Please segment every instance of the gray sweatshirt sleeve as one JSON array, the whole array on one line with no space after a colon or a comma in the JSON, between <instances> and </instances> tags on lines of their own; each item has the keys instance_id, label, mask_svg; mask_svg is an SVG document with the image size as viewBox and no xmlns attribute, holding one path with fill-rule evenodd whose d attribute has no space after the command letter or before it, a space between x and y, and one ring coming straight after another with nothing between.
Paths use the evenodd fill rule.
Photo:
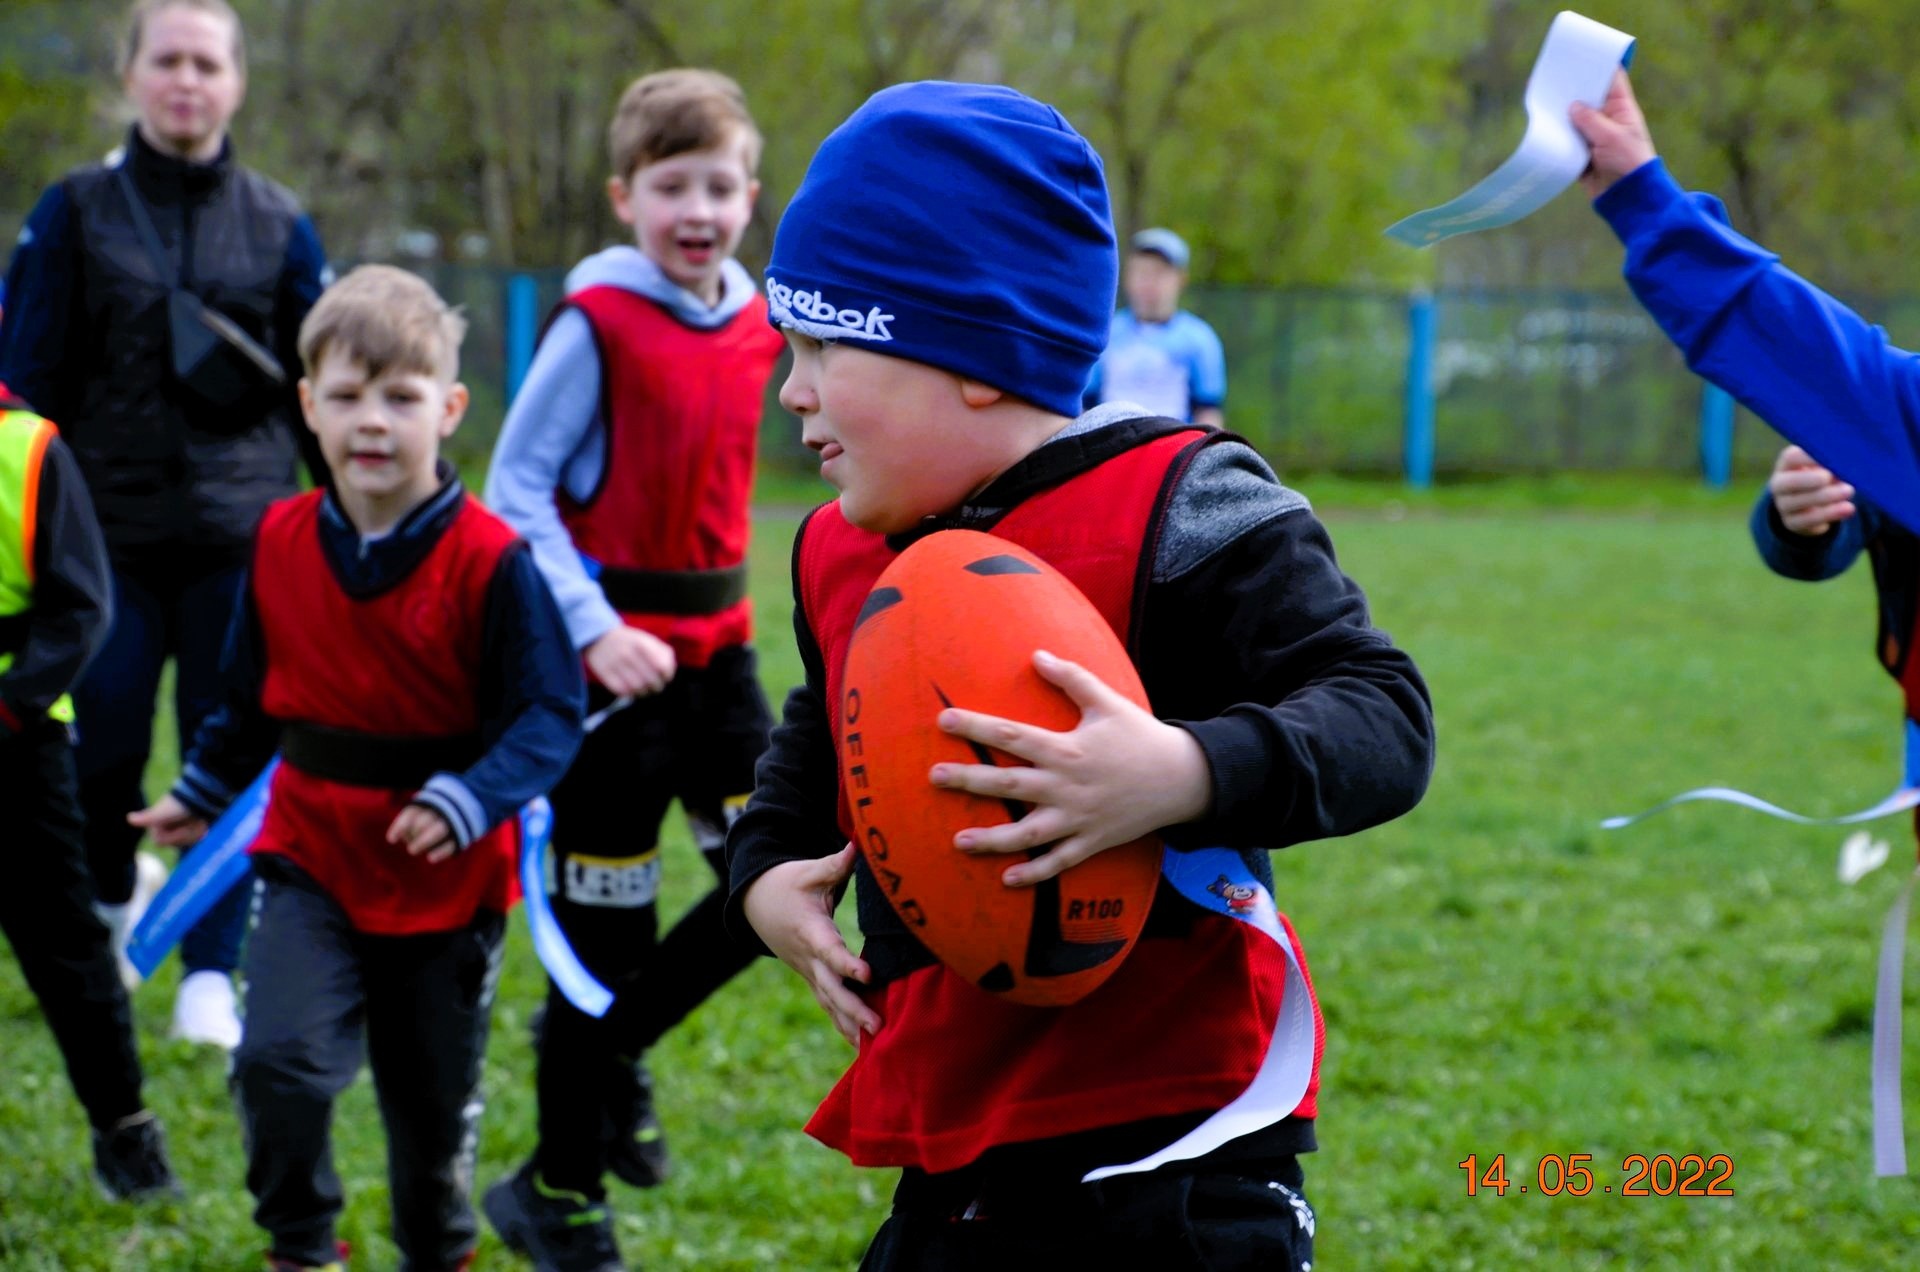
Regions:
<instances>
[{"instance_id":1,"label":"gray sweatshirt sleeve","mask_svg":"<svg viewBox=\"0 0 1920 1272\"><path fill-rule=\"evenodd\" d=\"M556 506L556 495L564 484L582 494L597 486L599 473L583 470L583 461L605 461L596 431L601 401L601 366L591 329L584 315L570 309L561 313L542 338L524 381L507 414L492 458L483 501L531 544L536 565L560 607L570 639L581 650L621 622L596 581L589 577Z\"/></svg>"}]
</instances>

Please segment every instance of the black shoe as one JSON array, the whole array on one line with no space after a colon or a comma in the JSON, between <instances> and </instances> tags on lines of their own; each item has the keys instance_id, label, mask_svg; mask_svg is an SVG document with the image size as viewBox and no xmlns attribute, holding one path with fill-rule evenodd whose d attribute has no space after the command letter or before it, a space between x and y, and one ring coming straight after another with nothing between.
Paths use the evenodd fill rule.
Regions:
<instances>
[{"instance_id":1,"label":"black shoe","mask_svg":"<svg viewBox=\"0 0 1920 1272\"><path fill-rule=\"evenodd\" d=\"M106 1131L96 1128L93 1133L96 1178L110 1197L117 1200L142 1200L165 1197L176 1198L183 1196L183 1191L169 1165L162 1128L157 1118L151 1112L143 1112Z\"/></svg>"},{"instance_id":2,"label":"black shoe","mask_svg":"<svg viewBox=\"0 0 1920 1272\"><path fill-rule=\"evenodd\" d=\"M633 1063L630 1082L624 1075L619 1081L619 1089L608 1092L603 1125L607 1155L606 1167L620 1180L638 1189L660 1186L670 1174L671 1162L663 1131L653 1110L653 1082L643 1058ZM538 1054L543 1043L546 1009L544 1002L532 1014L528 1022L534 1050Z\"/></svg>"},{"instance_id":3,"label":"black shoe","mask_svg":"<svg viewBox=\"0 0 1920 1272\"><path fill-rule=\"evenodd\" d=\"M496 1232L511 1249L532 1259L538 1272L625 1272L614 1236L610 1214L603 1203L592 1203L585 1195L546 1187L529 1165L513 1176L495 1183L483 1196L483 1209Z\"/></svg>"},{"instance_id":4,"label":"black shoe","mask_svg":"<svg viewBox=\"0 0 1920 1272\"><path fill-rule=\"evenodd\" d=\"M633 1063L631 1084L609 1094L607 1115L608 1129L607 1167L615 1176L633 1187L650 1189L663 1183L671 1171L671 1162L664 1134L653 1108L653 1079L643 1060Z\"/></svg>"}]
</instances>

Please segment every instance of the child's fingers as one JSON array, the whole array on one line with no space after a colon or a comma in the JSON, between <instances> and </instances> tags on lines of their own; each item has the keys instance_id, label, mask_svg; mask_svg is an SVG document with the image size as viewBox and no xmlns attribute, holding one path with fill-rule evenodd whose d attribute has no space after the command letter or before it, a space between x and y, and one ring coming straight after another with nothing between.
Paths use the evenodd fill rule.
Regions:
<instances>
[{"instance_id":1,"label":"child's fingers","mask_svg":"<svg viewBox=\"0 0 1920 1272\"><path fill-rule=\"evenodd\" d=\"M1062 735L1051 730L979 712L949 707L939 713L935 722L944 732L1000 751L1026 761L1037 762L1049 753L1049 745ZM992 767L988 766L954 766L959 767Z\"/></svg>"},{"instance_id":2,"label":"child's fingers","mask_svg":"<svg viewBox=\"0 0 1920 1272\"><path fill-rule=\"evenodd\" d=\"M857 1045L860 1032L877 1032L881 1019L852 990L848 989L830 967L817 961L809 971L808 979L817 999L826 1010L843 1036L852 1044Z\"/></svg>"},{"instance_id":3,"label":"child's fingers","mask_svg":"<svg viewBox=\"0 0 1920 1272\"><path fill-rule=\"evenodd\" d=\"M1084 712L1112 706L1125 699L1092 672L1081 665L1059 657L1048 651L1040 650L1033 657L1034 666L1043 678L1065 691Z\"/></svg>"},{"instance_id":4,"label":"child's fingers","mask_svg":"<svg viewBox=\"0 0 1920 1272\"><path fill-rule=\"evenodd\" d=\"M1793 495L1821 489L1835 483L1832 474L1824 468L1815 465L1778 469L1769 482L1769 488L1777 496Z\"/></svg>"},{"instance_id":5,"label":"child's fingers","mask_svg":"<svg viewBox=\"0 0 1920 1272\"><path fill-rule=\"evenodd\" d=\"M990 854L1034 851L1065 838L1076 831L1067 813L1055 807L1043 806L1032 810L1018 820L995 826L968 828L956 833L954 842L956 849L972 854Z\"/></svg>"},{"instance_id":6,"label":"child's fingers","mask_svg":"<svg viewBox=\"0 0 1920 1272\"><path fill-rule=\"evenodd\" d=\"M961 791L989 798L1015 801L1026 804L1042 803L1052 783L1049 774L1044 770L1024 765L1002 766L990 764L965 764L942 762L929 769L929 783L943 789Z\"/></svg>"},{"instance_id":7,"label":"child's fingers","mask_svg":"<svg viewBox=\"0 0 1920 1272\"><path fill-rule=\"evenodd\" d=\"M1009 887L1029 887L1054 877L1095 855L1092 841L1077 836L1063 841L1053 849L1031 860L1013 866L1002 873L1002 882Z\"/></svg>"}]
</instances>

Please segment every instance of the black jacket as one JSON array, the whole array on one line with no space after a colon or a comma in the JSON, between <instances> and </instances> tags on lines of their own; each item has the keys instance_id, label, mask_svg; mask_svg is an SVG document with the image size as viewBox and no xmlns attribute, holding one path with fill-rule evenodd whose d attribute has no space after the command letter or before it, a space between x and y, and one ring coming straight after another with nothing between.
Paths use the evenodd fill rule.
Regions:
<instances>
[{"instance_id":1,"label":"black jacket","mask_svg":"<svg viewBox=\"0 0 1920 1272\"><path fill-rule=\"evenodd\" d=\"M23 615L18 640L0 634L0 648L16 656L0 676L0 741L29 727L78 681L83 668L105 642L111 619L111 590L106 555L83 481L68 447L56 436L42 457L33 552L34 587L32 607ZM0 411L25 407L0 390Z\"/></svg>"},{"instance_id":2,"label":"black jacket","mask_svg":"<svg viewBox=\"0 0 1920 1272\"><path fill-rule=\"evenodd\" d=\"M296 491L296 461L306 436L291 385L300 376L296 345L299 325L328 278L317 235L289 191L233 162L230 144L211 164L186 163L156 151L131 129L124 159L182 284L276 353L288 374L289 388L232 418L215 418L170 380L166 298L171 282L151 261L114 168L100 163L77 169L45 193L31 215L9 269L4 324L0 326L0 378L59 425L85 476L115 565L127 569L192 548L216 566L243 562L251 533L267 503Z\"/></svg>"},{"instance_id":3,"label":"black jacket","mask_svg":"<svg viewBox=\"0 0 1920 1272\"><path fill-rule=\"evenodd\" d=\"M1206 756L1214 782L1213 806L1202 820L1163 833L1173 848L1219 846L1241 850L1262 879L1271 879L1262 850L1352 833L1397 817L1418 803L1432 773L1435 737L1429 693L1411 658L1372 624L1361 589L1338 569L1328 537L1302 497L1283 486L1255 452L1235 440L1202 449L1172 490L1139 623L1137 665L1156 713L1193 734ZM837 824L838 766L827 713L823 656L798 603L793 620L807 680L788 697L784 717L757 769L754 795L727 838L732 880L726 916L734 936L758 945L742 914L744 892L763 872L782 862L830 855L845 845ZM1103 407L1017 464L951 517L930 520L927 531L953 525L989 531L1003 513L1028 497L1161 431L1166 421L1118 417ZM877 982L929 960L871 886L861 886L859 912Z\"/></svg>"}]
</instances>

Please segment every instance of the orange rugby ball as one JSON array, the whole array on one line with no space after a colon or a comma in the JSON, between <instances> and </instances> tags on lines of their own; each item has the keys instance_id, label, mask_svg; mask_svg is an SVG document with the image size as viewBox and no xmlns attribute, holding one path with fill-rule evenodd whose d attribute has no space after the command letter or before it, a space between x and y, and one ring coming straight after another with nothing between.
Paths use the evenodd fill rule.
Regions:
<instances>
[{"instance_id":1,"label":"orange rugby ball","mask_svg":"<svg viewBox=\"0 0 1920 1272\"><path fill-rule=\"evenodd\" d=\"M1141 933L1157 886L1162 848L1156 837L1112 848L1039 885L1010 889L1000 878L1018 855L965 853L953 846L956 831L1017 820L1025 805L934 787L928 775L935 762L1022 764L1021 760L940 731L935 719L949 705L1065 732L1079 723L1079 707L1035 671L1032 655L1041 648L1079 664L1142 707L1149 705L1138 675L1111 627L1074 583L1024 548L994 535L956 530L935 533L911 545L884 571L869 594L849 643L841 699L841 774L852 807L856 843L889 902L915 936L950 969L990 994L1027 1005L1065 1005L1087 995L1116 970Z\"/></svg>"}]
</instances>

